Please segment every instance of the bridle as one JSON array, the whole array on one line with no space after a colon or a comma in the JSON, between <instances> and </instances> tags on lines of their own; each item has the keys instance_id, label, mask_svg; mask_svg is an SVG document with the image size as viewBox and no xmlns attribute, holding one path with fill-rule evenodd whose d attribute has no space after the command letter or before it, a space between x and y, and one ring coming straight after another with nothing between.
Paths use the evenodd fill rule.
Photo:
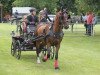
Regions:
<instances>
[{"instance_id":1,"label":"bridle","mask_svg":"<svg viewBox=\"0 0 100 75\"><path fill-rule=\"evenodd\" d=\"M65 16L67 16L66 12L62 11L59 16L59 21L60 19L59 23L59 27L62 28L67 24L67 17Z\"/></svg>"}]
</instances>

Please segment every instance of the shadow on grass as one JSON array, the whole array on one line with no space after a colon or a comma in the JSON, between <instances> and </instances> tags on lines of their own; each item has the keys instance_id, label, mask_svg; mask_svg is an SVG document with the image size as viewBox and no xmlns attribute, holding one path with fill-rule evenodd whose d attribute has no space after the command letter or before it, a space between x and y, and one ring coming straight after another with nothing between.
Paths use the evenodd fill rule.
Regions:
<instances>
[{"instance_id":1,"label":"shadow on grass","mask_svg":"<svg viewBox=\"0 0 100 75\"><path fill-rule=\"evenodd\" d=\"M26 62L36 63L36 55L34 54L35 55L31 54L25 54L23 55L22 53L20 60Z\"/></svg>"},{"instance_id":2,"label":"shadow on grass","mask_svg":"<svg viewBox=\"0 0 100 75\"><path fill-rule=\"evenodd\" d=\"M18 59L22 62L24 62L28 64L31 63L29 64L34 64L30 67L34 67L42 69L44 68L45 69L46 67L47 70L52 69L53 69L53 65L52 67L53 63L53 59L49 59L47 62L43 62L41 57L40 56L41 62L41 64L37 64L37 57L35 53L31 54L22 54L20 59ZM48 69L48 67L49 67L49 68Z\"/></svg>"}]
</instances>

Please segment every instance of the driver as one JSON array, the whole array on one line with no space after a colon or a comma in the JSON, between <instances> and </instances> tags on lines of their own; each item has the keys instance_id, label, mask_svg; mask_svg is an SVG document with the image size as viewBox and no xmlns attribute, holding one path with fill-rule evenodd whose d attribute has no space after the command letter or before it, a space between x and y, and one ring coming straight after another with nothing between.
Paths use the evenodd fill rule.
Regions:
<instances>
[{"instance_id":1,"label":"driver","mask_svg":"<svg viewBox=\"0 0 100 75\"><path fill-rule=\"evenodd\" d=\"M27 31L28 33L33 32L34 32L36 28L36 24L38 21L38 17L36 15L36 9L35 8L33 9L34 8L30 9L30 14L31 15L27 16Z\"/></svg>"}]
</instances>

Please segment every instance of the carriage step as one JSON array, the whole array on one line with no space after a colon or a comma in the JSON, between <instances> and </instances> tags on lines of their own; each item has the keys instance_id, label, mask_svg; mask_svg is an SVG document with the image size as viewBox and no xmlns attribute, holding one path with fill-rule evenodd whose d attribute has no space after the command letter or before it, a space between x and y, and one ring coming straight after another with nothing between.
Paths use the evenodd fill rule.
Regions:
<instances>
[{"instance_id":1,"label":"carriage step","mask_svg":"<svg viewBox=\"0 0 100 75\"><path fill-rule=\"evenodd\" d=\"M26 47L23 49L21 49L26 51L29 50L36 50L36 47L31 48L33 47L28 48Z\"/></svg>"},{"instance_id":2,"label":"carriage step","mask_svg":"<svg viewBox=\"0 0 100 75\"><path fill-rule=\"evenodd\" d=\"M28 49L24 50L21 51L37 51L32 49L31 49Z\"/></svg>"}]
</instances>

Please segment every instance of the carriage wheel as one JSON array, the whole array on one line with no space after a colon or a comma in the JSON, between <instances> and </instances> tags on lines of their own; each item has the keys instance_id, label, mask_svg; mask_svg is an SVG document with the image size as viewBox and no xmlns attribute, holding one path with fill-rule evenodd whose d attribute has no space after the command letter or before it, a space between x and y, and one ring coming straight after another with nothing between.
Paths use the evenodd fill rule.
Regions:
<instances>
[{"instance_id":1,"label":"carriage wheel","mask_svg":"<svg viewBox=\"0 0 100 75\"><path fill-rule=\"evenodd\" d=\"M50 58L53 59L54 57L54 53L55 55L54 51L55 53L55 47L53 45L51 48L50 54ZM47 50L46 49L42 51L42 57L43 57L47 54Z\"/></svg>"},{"instance_id":2,"label":"carriage wheel","mask_svg":"<svg viewBox=\"0 0 100 75\"><path fill-rule=\"evenodd\" d=\"M22 35L23 35L21 24L19 25L17 25L17 27L16 32L19 33L17 34L21 36Z\"/></svg>"},{"instance_id":3,"label":"carriage wheel","mask_svg":"<svg viewBox=\"0 0 100 75\"><path fill-rule=\"evenodd\" d=\"M50 58L53 59L54 58L54 54L55 48L54 46L51 47Z\"/></svg>"},{"instance_id":4,"label":"carriage wheel","mask_svg":"<svg viewBox=\"0 0 100 75\"><path fill-rule=\"evenodd\" d=\"M46 57L47 51L46 47L44 47L40 49L42 50L41 53L41 57L43 62L45 62L44 59L45 55Z\"/></svg>"},{"instance_id":5,"label":"carriage wheel","mask_svg":"<svg viewBox=\"0 0 100 75\"><path fill-rule=\"evenodd\" d=\"M11 55L14 56L15 54L15 50L14 43L12 41L11 48Z\"/></svg>"},{"instance_id":6,"label":"carriage wheel","mask_svg":"<svg viewBox=\"0 0 100 75\"><path fill-rule=\"evenodd\" d=\"M19 31L20 35L23 35L23 33L21 25L20 26Z\"/></svg>"},{"instance_id":7,"label":"carriage wheel","mask_svg":"<svg viewBox=\"0 0 100 75\"><path fill-rule=\"evenodd\" d=\"M43 58L46 54L46 50L42 51L42 56Z\"/></svg>"},{"instance_id":8,"label":"carriage wheel","mask_svg":"<svg viewBox=\"0 0 100 75\"><path fill-rule=\"evenodd\" d=\"M20 59L21 55L20 41L18 39L16 42L16 47L15 45L16 50L16 54L15 55L17 59Z\"/></svg>"}]
</instances>

